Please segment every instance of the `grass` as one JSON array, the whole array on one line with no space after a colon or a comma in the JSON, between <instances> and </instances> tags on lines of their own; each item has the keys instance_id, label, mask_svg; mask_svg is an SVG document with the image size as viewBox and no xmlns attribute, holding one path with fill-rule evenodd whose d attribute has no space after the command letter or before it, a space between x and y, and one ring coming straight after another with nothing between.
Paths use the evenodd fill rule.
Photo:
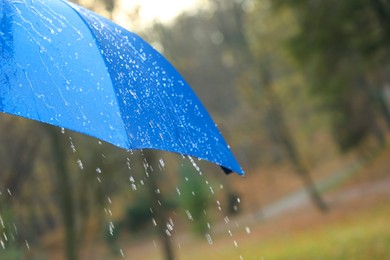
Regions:
<instances>
[{"instance_id":1,"label":"grass","mask_svg":"<svg viewBox=\"0 0 390 260\"><path fill-rule=\"evenodd\" d=\"M232 229L232 235L228 234L228 230L218 236L212 236L213 242L211 246L205 239L195 239L191 236L187 237L174 236L174 249L177 259L183 260L214 259L234 260L245 259L273 260L284 259L355 259L390 259L390 192L374 193L363 192L366 186L382 180L388 182L390 165L390 149L386 149L372 158L368 163L358 169L354 169L356 174L347 174L345 179L340 179L327 189L325 193L332 202L331 211L326 214L319 213L311 206L287 213L279 217L253 223L248 222L250 233L246 233L246 226L237 226ZM154 238L158 245L144 243L127 249L125 254L128 259L163 259L162 251L158 238ZM248 180L242 190L251 190L245 198L255 198L250 204L256 205L256 198L263 198L264 193L255 193L265 188L268 192L275 192L276 185L272 185L268 190L266 186L259 187L262 181L251 179L248 184ZM343 191L360 191L352 197L342 197ZM288 177L283 181L288 182L296 180L286 175L279 175L274 179L279 181L281 177ZM270 184L269 180L263 180L265 184ZM237 183L244 183L240 179ZM290 185L284 188L291 189Z\"/></svg>"},{"instance_id":2,"label":"grass","mask_svg":"<svg viewBox=\"0 0 390 260\"><path fill-rule=\"evenodd\" d=\"M272 236L270 239L264 238L255 239L259 234L246 238L240 239L239 246L235 247L227 245L223 246L212 246L207 250L197 250L190 255L182 259L258 259L263 260L272 259L380 259L390 259L390 207L388 201L368 210L358 210L356 214L352 213L346 217L340 217L329 222L322 224L317 223L313 228L308 227L290 232L282 233Z\"/></svg>"},{"instance_id":3,"label":"grass","mask_svg":"<svg viewBox=\"0 0 390 260\"><path fill-rule=\"evenodd\" d=\"M298 233L288 237L280 238L267 242L259 247L250 247L244 256L252 257L261 255L265 259L385 259L390 257L390 247L386 246L390 244L390 226L388 222L390 210L378 210L367 215L363 218L360 216L356 219L345 220L340 223L335 223L329 226L326 226L310 232L309 231Z\"/></svg>"}]
</instances>

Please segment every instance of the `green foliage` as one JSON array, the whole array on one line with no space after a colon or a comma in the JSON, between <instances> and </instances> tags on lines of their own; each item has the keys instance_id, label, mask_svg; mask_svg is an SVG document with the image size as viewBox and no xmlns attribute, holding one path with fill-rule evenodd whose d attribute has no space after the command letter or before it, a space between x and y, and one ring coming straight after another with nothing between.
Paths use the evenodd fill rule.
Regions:
<instances>
[{"instance_id":1,"label":"green foliage","mask_svg":"<svg viewBox=\"0 0 390 260\"><path fill-rule=\"evenodd\" d=\"M126 213L126 225L131 232L138 232L145 228L147 226L152 224L153 213L152 213L151 209L152 203L151 199L147 196L142 196L144 197L139 197L134 200L133 203L128 206Z\"/></svg>"},{"instance_id":2,"label":"green foliage","mask_svg":"<svg viewBox=\"0 0 390 260\"><path fill-rule=\"evenodd\" d=\"M272 236L266 236L260 231L254 232L247 236L243 236L240 240L239 249L227 246L213 247L208 250L199 251L194 250L189 259L225 259L227 260L240 258L249 259L305 259L309 260L314 259L343 259L347 260L352 259L360 260L371 259L388 259L390 256L390 226L388 220L390 209L387 202L382 202L380 206L375 206L369 209L358 210L352 209L356 212L340 218L330 218L331 221L315 225L304 225L305 229L293 228L289 229Z\"/></svg>"},{"instance_id":3,"label":"green foliage","mask_svg":"<svg viewBox=\"0 0 390 260\"><path fill-rule=\"evenodd\" d=\"M180 203L181 207L185 212L186 216L190 219L193 230L195 233L202 236L206 234L209 228L208 224L211 218L207 214L207 210L210 203L210 193L205 184L203 177L196 172L190 165L185 164L181 169L181 173L182 179L180 185Z\"/></svg>"},{"instance_id":4,"label":"green foliage","mask_svg":"<svg viewBox=\"0 0 390 260\"><path fill-rule=\"evenodd\" d=\"M388 114L389 108L383 105L383 86L390 81L385 75L389 64L389 39L388 34L390 17L389 12L390 4L385 1L369 0L348 0L344 1L330 0L311 1L303 0L298 1L278 0L272 3L279 11L288 9L293 11L298 28L295 34L289 37L289 48L305 73L306 77L309 81L312 94L321 97L328 109L333 115L333 134L343 150L351 148L360 143L368 135L375 134L380 141L381 135L377 125L378 115L382 115L385 119L389 120Z\"/></svg>"}]
</instances>

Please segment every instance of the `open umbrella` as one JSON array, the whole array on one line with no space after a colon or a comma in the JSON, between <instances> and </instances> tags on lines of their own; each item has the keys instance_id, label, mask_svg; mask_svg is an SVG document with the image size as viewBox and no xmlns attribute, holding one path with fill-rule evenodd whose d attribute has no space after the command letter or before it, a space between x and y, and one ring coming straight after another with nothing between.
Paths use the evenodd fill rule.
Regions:
<instances>
[{"instance_id":1,"label":"open umbrella","mask_svg":"<svg viewBox=\"0 0 390 260\"><path fill-rule=\"evenodd\" d=\"M100 139L126 149L140 149L149 148L174 152L197 157L218 164L227 171L243 172L207 111L186 82L166 59L138 36L91 11L66 1L58 0L0 0L0 111L80 132Z\"/></svg>"}]
</instances>

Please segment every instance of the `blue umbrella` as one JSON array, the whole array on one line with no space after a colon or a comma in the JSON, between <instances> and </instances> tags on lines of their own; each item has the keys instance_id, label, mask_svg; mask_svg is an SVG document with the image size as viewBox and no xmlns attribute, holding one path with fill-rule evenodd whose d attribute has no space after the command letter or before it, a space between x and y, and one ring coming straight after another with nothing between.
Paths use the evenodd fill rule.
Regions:
<instances>
[{"instance_id":1,"label":"blue umbrella","mask_svg":"<svg viewBox=\"0 0 390 260\"><path fill-rule=\"evenodd\" d=\"M243 175L243 171L234 157L219 131L204 107L186 82L165 58L138 36L91 11L66 1L58 0L0 0L0 111L80 132L100 139L125 149L141 149L148 148L169 151L197 157L218 164L228 172L233 171Z\"/></svg>"}]
</instances>

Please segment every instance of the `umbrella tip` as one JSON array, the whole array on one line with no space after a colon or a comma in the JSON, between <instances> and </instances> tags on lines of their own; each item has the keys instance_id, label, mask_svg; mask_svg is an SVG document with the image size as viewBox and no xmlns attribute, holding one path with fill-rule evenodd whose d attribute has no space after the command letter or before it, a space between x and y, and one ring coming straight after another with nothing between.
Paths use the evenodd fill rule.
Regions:
<instances>
[{"instance_id":1,"label":"umbrella tip","mask_svg":"<svg viewBox=\"0 0 390 260\"><path fill-rule=\"evenodd\" d=\"M223 166L220 166L224 173L228 175L232 173L234 171L230 169ZM245 174L243 171L242 172L238 172L238 174L244 176Z\"/></svg>"},{"instance_id":2,"label":"umbrella tip","mask_svg":"<svg viewBox=\"0 0 390 260\"><path fill-rule=\"evenodd\" d=\"M233 172L233 171L223 166L220 166L222 170L223 170L225 174L229 174Z\"/></svg>"}]
</instances>

